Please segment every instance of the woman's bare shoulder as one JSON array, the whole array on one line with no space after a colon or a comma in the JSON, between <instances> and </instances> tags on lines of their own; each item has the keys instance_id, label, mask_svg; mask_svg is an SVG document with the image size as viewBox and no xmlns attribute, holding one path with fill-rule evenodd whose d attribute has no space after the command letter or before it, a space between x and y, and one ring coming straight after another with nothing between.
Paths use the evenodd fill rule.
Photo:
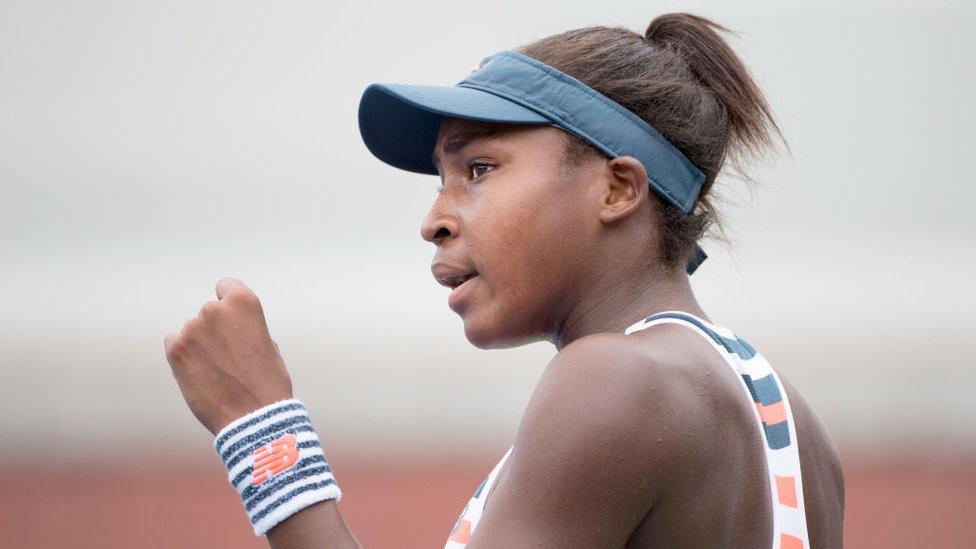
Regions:
<instances>
[{"instance_id":1,"label":"woman's bare shoulder","mask_svg":"<svg viewBox=\"0 0 976 549\"><path fill-rule=\"evenodd\" d=\"M695 386L694 353L673 357L666 341L648 347L649 340L621 334L595 334L570 343L553 358L540 379L523 416L511 455L499 477L472 546L524 544L525 540L543 539L558 546L622 546L650 508L688 473L688 458L694 458L701 437L699 408L701 399Z\"/></svg>"},{"instance_id":2,"label":"woman's bare shoulder","mask_svg":"<svg viewBox=\"0 0 976 549\"><path fill-rule=\"evenodd\" d=\"M525 413L516 442L525 446L540 446L551 460L555 448L563 448L567 456L580 457L579 446L588 444L603 447L600 459L606 458L611 448L615 459L644 463L648 472L678 474L687 455L699 452L704 436L713 426L715 392L713 374L719 357L700 336L681 326L659 326L645 334L626 335L613 333L594 334L575 341L556 354L542 375Z\"/></svg>"}]
</instances>

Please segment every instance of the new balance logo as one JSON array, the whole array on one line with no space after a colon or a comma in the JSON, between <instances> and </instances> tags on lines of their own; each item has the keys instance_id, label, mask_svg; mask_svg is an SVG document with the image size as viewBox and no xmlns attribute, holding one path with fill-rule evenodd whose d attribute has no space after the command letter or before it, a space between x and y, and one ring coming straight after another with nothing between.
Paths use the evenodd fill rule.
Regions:
<instances>
[{"instance_id":1,"label":"new balance logo","mask_svg":"<svg viewBox=\"0 0 976 549\"><path fill-rule=\"evenodd\" d=\"M255 450L253 454L252 485L257 486L274 476L295 466L298 460L298 452L296 446L296 435L288 434Z\"/></svg>"}]
</instances>

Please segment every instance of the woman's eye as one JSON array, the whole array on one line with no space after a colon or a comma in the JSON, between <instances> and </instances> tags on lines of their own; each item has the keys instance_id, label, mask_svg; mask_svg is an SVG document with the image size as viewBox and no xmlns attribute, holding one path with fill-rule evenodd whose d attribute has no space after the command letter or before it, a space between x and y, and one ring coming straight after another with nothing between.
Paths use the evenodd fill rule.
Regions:
<instances>
[{"instance_id":1,"label":"woman's eye","mask_svg":"<svg viewBox=\"0 0 976 549\"><path fill-rule=\"evenodd\" d=\"M493 167L489 164L476 162L470 165L470 167L472 179L476 179L488 171Z\"/></svg>"}]
</instances>

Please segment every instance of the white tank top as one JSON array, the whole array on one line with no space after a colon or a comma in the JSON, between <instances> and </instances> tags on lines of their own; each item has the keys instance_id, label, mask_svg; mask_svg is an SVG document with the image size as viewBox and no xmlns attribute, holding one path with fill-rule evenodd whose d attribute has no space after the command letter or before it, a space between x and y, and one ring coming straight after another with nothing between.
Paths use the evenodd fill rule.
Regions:
<instances>
[{"instance_id":1,"label":"white tank top","mask_svg":"<svg viewBox=\"0 0 976 549\"><path fill-rule=\"evenodd\" d=\"M809 547L796 430L787 395L778 377L767 361L746 342L724 327L713 325L688 313L675 311L667 311L650 316L629 326L623 334L630 334L664 322L688 326L702 335L725 360L740 381L744 396L754 404L756 424L763 436L763 448L772 504L773 549L800 549ZM457 521L444 549L463 549L469 541L482 516L486 501L501 469L512 452L511 447L477 489Z\"/></svg>"}]
</instances>

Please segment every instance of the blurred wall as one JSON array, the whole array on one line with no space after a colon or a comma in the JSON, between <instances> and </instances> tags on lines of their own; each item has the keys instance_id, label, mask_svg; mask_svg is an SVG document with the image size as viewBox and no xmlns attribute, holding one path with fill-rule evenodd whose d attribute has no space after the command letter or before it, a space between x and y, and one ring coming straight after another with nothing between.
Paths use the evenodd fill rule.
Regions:
<instances>
[{"instance_id":1,"label":"blurred wall","mask_svg":"<svg viewBox=\"0 0 976 549\"><path fill-rule=\"evenodd\" d=\"M746 337L805 395L847 456L861 464L912 459L975 462L976 373L965 347L976 324L976 224L971 213L976 191L968 169L976 111L973 102L974 7L967 2L567 2L534 2L387 4L364 2L0 2L0 371L6 391L0 405L0 461L11 471L23 464L131 463L135 455L190 463L210 458L209 437L186 410L163 355L162 337L196 314L221 276L239 276L260 295L274 337L330 449L365 456L498 455L509 443L535 380L555 351L545 344L485 352L471 346L428 270L434 247L419 238L419 224L433 199L436 179L399 172L375 160L360 142L355 116L360 93L372 81L454 84L485 55L567 29L591 24L622 25L641 32L655 14L678 10L702 14L742 33L731 41L767 94L792 151L755 168L756 188L727 176L718 183L732 244L706 243L711 258L693 279L710 317Z\"/></svg>"}]
</instances>

